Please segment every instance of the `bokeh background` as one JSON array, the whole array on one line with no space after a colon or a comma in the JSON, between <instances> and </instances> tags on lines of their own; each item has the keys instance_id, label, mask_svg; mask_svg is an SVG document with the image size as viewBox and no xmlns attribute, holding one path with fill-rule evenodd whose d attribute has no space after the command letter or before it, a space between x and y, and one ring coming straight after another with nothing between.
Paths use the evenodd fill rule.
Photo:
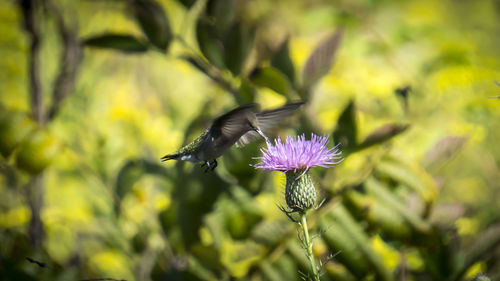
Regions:
<instances>
[{"instance_id":1,"label":"bokeh background","mask_svg":"<svg viewBox=\"0 0 500 281\"><path fill-rule=\"evenodd\" d=\"M270 135L274 137L301 134L331 135L331 146L340 142L345 160L335 168L312 171L322 206L309 214L316 258L324 262L322 280L472 280L481 272L493 280L500 280L500 98L500 51L500 2L491 0L326 1L214 0L181 1L63 0L5 0L0 3L0 230L0 280L298 280L309 272L306 256L297 238L297 228L276 206L283 205L284 174L258 171L251 167L264 144L261 140L243 148L233 148L220 158L216 172L205 173L197 164L174 162L159 163L159 158L195 138L220 114L242 104L257 102L265 109L304 99L309 102Z\"/></svg>"}]
</instances>

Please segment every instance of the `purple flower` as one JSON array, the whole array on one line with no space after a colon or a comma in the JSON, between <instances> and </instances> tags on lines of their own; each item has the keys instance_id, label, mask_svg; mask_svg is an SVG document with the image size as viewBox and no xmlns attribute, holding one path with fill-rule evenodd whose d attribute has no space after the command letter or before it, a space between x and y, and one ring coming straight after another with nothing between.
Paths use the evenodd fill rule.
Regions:
<instances>
[{"instance_id":1,"label":"purple flower","mask_svg":"<svg viewBox=\"0 0 500 281\"><path fill-rule=\"evenodd\" d=\"M288 136L285 143L282 143L281 138L275 139L275 146L267 142L267 148L261 149L263 156L255 158L261 160L254 167L266 170L285 171L306 171L314 166L329 167L342 162L341 153L338 148L338 145L332 148L327 148L328 136L322 137L312 134L311 140L306 140L304 135L292 137Z\"/></svg>"}]
</instances>

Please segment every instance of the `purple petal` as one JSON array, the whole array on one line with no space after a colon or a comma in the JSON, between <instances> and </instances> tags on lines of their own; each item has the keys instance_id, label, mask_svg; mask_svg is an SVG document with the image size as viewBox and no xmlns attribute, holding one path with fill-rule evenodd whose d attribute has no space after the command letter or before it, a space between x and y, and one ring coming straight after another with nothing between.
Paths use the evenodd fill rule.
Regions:
<instances>
[{"instance_id":1,"label":"purple petal","mask_svg":"<svg viewBox=\"0 0 500 281\"><path fill-rule=\"evenodd\" d=\"M338 145L332 148L327 148L328 136L319 136L312 134L311 140L306 140L304 135L292 137L287 137L284 144L280 138L275 139L275 144L267 143L267 148L261 148L262 156L257 158L261 161L253 167L266 170L288 171L307 170L315 166L328 167L335 165L341 162L341 153L338 148Z\"/></svg>"}]
</instances>

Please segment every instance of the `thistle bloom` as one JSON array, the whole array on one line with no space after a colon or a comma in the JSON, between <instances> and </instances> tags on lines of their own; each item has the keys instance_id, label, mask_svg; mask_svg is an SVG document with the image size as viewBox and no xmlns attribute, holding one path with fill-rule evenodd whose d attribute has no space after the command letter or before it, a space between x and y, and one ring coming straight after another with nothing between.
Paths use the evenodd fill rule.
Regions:
<instances>
[{"instance_id":1,"label":"thistle bloom","mask_svg":"<svg viewBox=\"0 0 500 281\"><path fill-rule=\"evenodd\" d=\"M311 140L306 140L304 135L293 137L288 136L284 145L279 137L275 141L275 145L268 143L267 149L261 149L263 156L256 158L262 160L253 167L267 170L282 171L287 172L292 170L295 172L300 171L304 172L315 166L328 167L335 165L341 162L341 153L336 146L329 149L326 146L328 140L327 136L319 136L312 134Z\"/></svg>"},{"instance_id":2,"label":"thistle bloom","mask_svg":"<svg viewBox=\"0 0 500 281\"><path fill-rule=\"evenodd\" d=\"M275 140L275 146L267 141L267 148L260 149L263 155L257 158L261 161L253 166L259 169L285 172L286 176L285 199L287 205L291 211L286 211L282 209L293 221L298 223L302 229L303 235L301 240L306 250L315 281L320 281L319 269L316 265L315 259L312 249L312 244L307 226L306 211L314 206L316 199L316 193L314 185L308 172L310 168L318 166L323 167L330 167L342 162L341 153L335 145L333 148L327 148L328 138L327 136L320 137L313 134L310 140L306 140L304 135L293 137L287 137L284 144L279 138ZM295 220L288 214L291 212L298 212L300 216L300 221Z\"/></svg>"},{"instance_id":3,"label":"thistle bloom","mask_svg":"<svg viewBox=\"0 0 500 281\"><path fill-rule=\"evenodd\" d=\"M307 172L310 168L318 166L323 167L331 167L341 162L341 154L337 147L327 148L328 136L319 137L313 134L310 140L306 140L304 135L295 137L287 137L286 142L283 144L279 138L275 140L275 146L267 142L267 149L261 149L263 156L256 158L261 160L253 167L261 169L276 171L281 171L286 173L286 182L285 197L288 207L293 211L298 211L302 212L313 207L316 201L316 192L310 176Z\"/></svg>"}]
</instances>

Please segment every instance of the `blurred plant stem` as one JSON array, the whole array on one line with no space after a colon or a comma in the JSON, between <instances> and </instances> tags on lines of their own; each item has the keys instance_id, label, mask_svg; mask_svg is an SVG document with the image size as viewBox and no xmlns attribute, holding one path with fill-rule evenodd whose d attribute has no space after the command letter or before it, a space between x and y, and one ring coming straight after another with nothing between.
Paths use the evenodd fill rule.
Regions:
<instances>
[{"instance_id":1,"label":"blurred plant stem","mask_svg":"<svg viewBox=\"0 0 500 281\"><path fill-rule=\"evenodd\" d=\"M315 259L312 250L312 240L311 240L309 235L307 222L306 213L305 211L301 211L300 214L300 220L299 225L301 226L303 234L303 237L302 241L303 245L306 250L309 261L310 262L315 281L320 281L318 269L316 265Z\"/></svg>"},{"instance_id":2,"label":"blurred plant stem","mask_svg":"<svg viewBox=\"0 0 500 281\"><path fill-rule=\"evenodd\" d=\"M31 243L35 249L40 249L42 245L45 232L44 233L43 223L41 219L41 211L43 206L44 196L44 189L43 172L42 174L36 175L32 177L28 186L27 194L27 198L29 206L31 212L31 216L28 231Z\"/></svg>"},{"instance_id":3,"label":"blurred plant stem","mask_svg":"<svg viewBox=\"0 0 500 281\"><path fill-rule=\"evenodd\" d=\"M201 71L211 79L218 85L223 89L227 91L232 94L236 102L242 104L243 102L239 90L234 86L234 82L229 79L225 77L220 69L213 65L203 57L198 54L199 52L189 45L180 35L176 35L174 38L183 46L190 51L190 55L181 58L193 65Z\"/></svg>"},{"instance_id":4,"label":"blurred plant stem","mask_svg":"<svg viewBox=\"0 0 500 281\"><path fill-rule=\"evenodd\" d=\"M78 38L78 33L76 28L71 29L65 24L62 11L49 0L42 1L34 0L20 0L19 3L23 14L24 26L31 39L28 67L30 82L31 107L34 120L41 126L55 117L63 101L73 89L78 67L81 60L81 47ZM53 90L53 97L47 116L43 108L43 98L42 87L40 79L40 52L43 35L42 31L45 9L42 8L47 8L48 12L54 17L63 46L60 58L60 67L59 72L55 80ZM44 234L43 223L40 216L43 207L44 191L43 171L39 174L33 174L28 186L27 199L31 212L31 217L28 231L32 244L35 249L39 249L42 245Z\"/></svg>"},{"instance_id":5,"label":"blurred plant stem","mask_svg":"<svg viewBox=\"0 0 500 281\"><path fill-rule=\"evenodd\" d=\"M52 103L48 112L48 119L51 120L57 115L63 101L69 94L73 90L77 73L82 57L82 52L81 45L78 39L78 32L76 23L71 28L65 23L62 11L55 5L51 1L47 1L47 5L52 15L54 16L58 31L63 47L59 62L60 68L54 84Z\"/></svg>"},{"instance_id":6,"label":"blurred plant stem","mask_svg":"<svg viewBox=\"0 0 500 281\"><path fill-rule=\"evenodd\" d=\"M30 53L28 69L29 69L30 85L31 107L34 120L40 124L44 124L44 118L42 108L42 97L40 79L40 66L39 62L40 48L41 6L42 2L34 0L22 0L20 3L23 13L24 19L24 26L31 38ZM43 194L44 190L43 181L43 172L42 174L33 176L30 181L27 192L27 201L31 212L31 216L29 225L28 232L32 245L36 250L41 247L44 235L43 224L41 220L40 213L43 203Z\"/></svg>"},{"instance_id":7,"label":"blurred plant stem","mask_svg":"<svg viewBox=\"0 0 500 281\"><path fill-rule=\"evenodd\" d=\"M41 2L34 0L23 0L19 2L22 9L24 20L24 26L30 37L31 41L28 66L29 71L30 85L31 107L34 119L39 123L43 123L42 100L39 66L40 40L40 32L41 22L40 18L41 8Z\"/></svg>"}]
</instances>

